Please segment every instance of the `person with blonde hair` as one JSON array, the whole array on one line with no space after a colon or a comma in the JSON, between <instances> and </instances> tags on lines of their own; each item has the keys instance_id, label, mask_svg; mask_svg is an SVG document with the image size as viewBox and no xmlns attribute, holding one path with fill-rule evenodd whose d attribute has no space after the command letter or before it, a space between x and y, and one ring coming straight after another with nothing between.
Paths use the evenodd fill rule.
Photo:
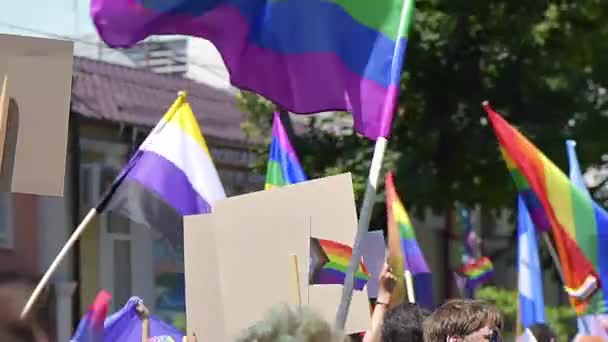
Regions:
<instances>
[{"instance_id":1,"label":"person with blonde hair","mask_svg":"<svg viewBox=\"0 0 608 342\"><path fill-rule=\"evenodd\" d=\"M236 341L241 342L288 342L292 341L297 342L343 342L347 341L345 335L341 332L337 331L327 322L310 309L296 307L282 306L268 313L265 318L255 324L244 331Z\"/></svg>"}]
</instances>

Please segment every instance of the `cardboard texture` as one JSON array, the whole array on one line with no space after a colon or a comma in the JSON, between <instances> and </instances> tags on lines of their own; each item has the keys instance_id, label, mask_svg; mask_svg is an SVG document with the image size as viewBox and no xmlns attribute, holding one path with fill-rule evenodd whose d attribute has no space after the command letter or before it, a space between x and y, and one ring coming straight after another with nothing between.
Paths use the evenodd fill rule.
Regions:
<instances>
[{"instance_id":1,"label":"cardboard texture","mask_svg":"<svg viewBox=\"0 0 608 342\"><path fill-rule=\"evenodd\" d=\"M11 35L0 34L0 75L7 78L7 96L2 104L7 111L2 150L2 167L0 171L0 191L55 196L63 196L68 128L69 109L72 77L73 49L73 42Z\"/></svg>"},{"instance_id":2,"label":"cardboard texture","mask_svg":"<svg viewBox=\"0 0 608 342\"><path fill-rule=\"evenodd\" d=\"M215 202L212 214L188 217L184 220L187 313L189 334L194 333L200 341L232 340L246 328L256 323L272 308L292 302L291 265L293 254L297 255L301 301L316 310L330 322L334 321L343 286L308 285L310 237L328 239L352 245L357 223L354 198L350 174L345 174L231 198ZM369 305L365 291L356 291L350 310L346 332L359 332L368 329L370 322Z\"/></svg>"},{"instance_id":3,"label":"cardboard texture","mask_svg":"<svg viewBox=\"0 0 608 342\"><path fill-rule=\"evenodd\" d=\"M199 215L195 216L184 217L184 249L186 292L187 303L186 310L188 326L188 335L198 332L197 337L199 342L210 341L227 341L225 334L223 305L220 296L219 282L217 281L218 273L218 264L214 230L214 223L212 215Z\"/></svg>"}]
</instances>

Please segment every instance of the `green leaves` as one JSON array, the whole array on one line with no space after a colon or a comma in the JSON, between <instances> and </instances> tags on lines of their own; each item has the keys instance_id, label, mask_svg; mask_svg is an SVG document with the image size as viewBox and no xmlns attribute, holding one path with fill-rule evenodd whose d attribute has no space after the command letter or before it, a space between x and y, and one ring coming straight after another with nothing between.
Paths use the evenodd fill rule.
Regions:
<instances>
[{"instance_id":1,"label":"green leaves","mask_svg":"<svg viewBox=\"0 0 608 342\"><path fill-rule=\"evenodd\" d=\"M503 335L508 336L514 336L517 316L518 292L489 286L479 289L475 298L485 300L496 306L503 316L505 323L505 327ZM558 341L566 341L573 337L576 333L575 314L571 307L567 306L560 306L558 307L546 306L546 313L547 323L550 327L558 336Z\"/></svg>"},{"instance_id":2,"label":"green leaves","mask_svg":"<svg viewBox=\"0 0 608 342\"><path fill-rule=\"evenodd\" d=\"M515 188L497 149L497 142L480 106L482 100L490 100L501 113L525 132L547 155L566 171L565 138L573 138L578 141L580 158L583 166L600 164L608 139L604 128L607 124L608 52L608 27L602 22L608 13L608 2L589 0L552 0L541 2L518 0L417 0L417 10L409 42L401 88L400 106L393 125L393 134L389 141L385 169L395 169L398 191L414 206L441 209L456 201L468 204L480 203L489 208L513 207L515 200ZM298 129L298 139L294 142L308 175L316 177L343 172L352 172L357 194L363 193L372 151L372 143L347 131L339 135L318 128L343 124L341 115L310 122L311 130ZM267 140L270 135L272 104L250 93L243 93L240 100L249 114L244 128L251 135ZM260 171L266 163L266 145L260 148Z\"/></svg>"}]
</instances>

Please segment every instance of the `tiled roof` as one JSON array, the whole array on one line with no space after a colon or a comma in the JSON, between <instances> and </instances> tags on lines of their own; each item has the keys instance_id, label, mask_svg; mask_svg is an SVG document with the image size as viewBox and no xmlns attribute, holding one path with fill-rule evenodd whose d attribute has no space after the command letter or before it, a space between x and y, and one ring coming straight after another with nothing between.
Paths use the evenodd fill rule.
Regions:
<instances>
[{"instance_id":1,"label":"tiled roof","mask_svg":"<svg viewBox=\"0 0 608 342\"><path fill-rule=\"evenodd\" d=\"M206 136L244 143L246 137L240 128L245 116L238 108L234 95L185 78L158 74L145 70L127 67L75 56L74 61L74 80L72 92L72 110L88 118L153 127L176 98L178 90L188 91L188 100L197 116L203 132Z\"/></svg>"}]
</instances>

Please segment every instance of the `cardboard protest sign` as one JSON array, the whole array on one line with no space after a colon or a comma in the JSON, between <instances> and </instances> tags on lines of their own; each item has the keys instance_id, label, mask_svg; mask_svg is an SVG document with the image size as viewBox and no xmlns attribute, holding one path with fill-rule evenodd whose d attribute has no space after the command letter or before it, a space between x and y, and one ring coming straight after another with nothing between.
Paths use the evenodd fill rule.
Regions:
<instances>
[{"instance_id":1,"label":"cardboard protest sign","mask_svg":"<svg viewBox=\"0 0 608 342\"><path fill-rule=\"evenodd\" d=\"M21 36L0 34L0 83L2 90L0 101L0 147L1 151L0 191L26 193L55 196L63 195L72 75L73 51L73 42Z\"/></svg>"},{"instance_id":2,"label":"cardboard protest sign","mask_svg":"<svg viewBox=\"0 0 608 342\"><path fill-rule=\"evenodd\" d=\"M292 294L290 271L291 257L294 253L298 257L299 284L302 304L313 308L330 322L334 321L342 290L342 285L309 285L309 264L310 238L326 239L350 245L355 234L357 219L350 175L344 174L289 186L230 198L215 202L212 214L186 217L184 222L187 313L189 334L194 333L200 341L233 340L242 330L256 323L271 308L291 302ZM370 323L369 305L365 291L355 291L345 331L352 333L367 330Z\"/></svg>"}]
</instances>

